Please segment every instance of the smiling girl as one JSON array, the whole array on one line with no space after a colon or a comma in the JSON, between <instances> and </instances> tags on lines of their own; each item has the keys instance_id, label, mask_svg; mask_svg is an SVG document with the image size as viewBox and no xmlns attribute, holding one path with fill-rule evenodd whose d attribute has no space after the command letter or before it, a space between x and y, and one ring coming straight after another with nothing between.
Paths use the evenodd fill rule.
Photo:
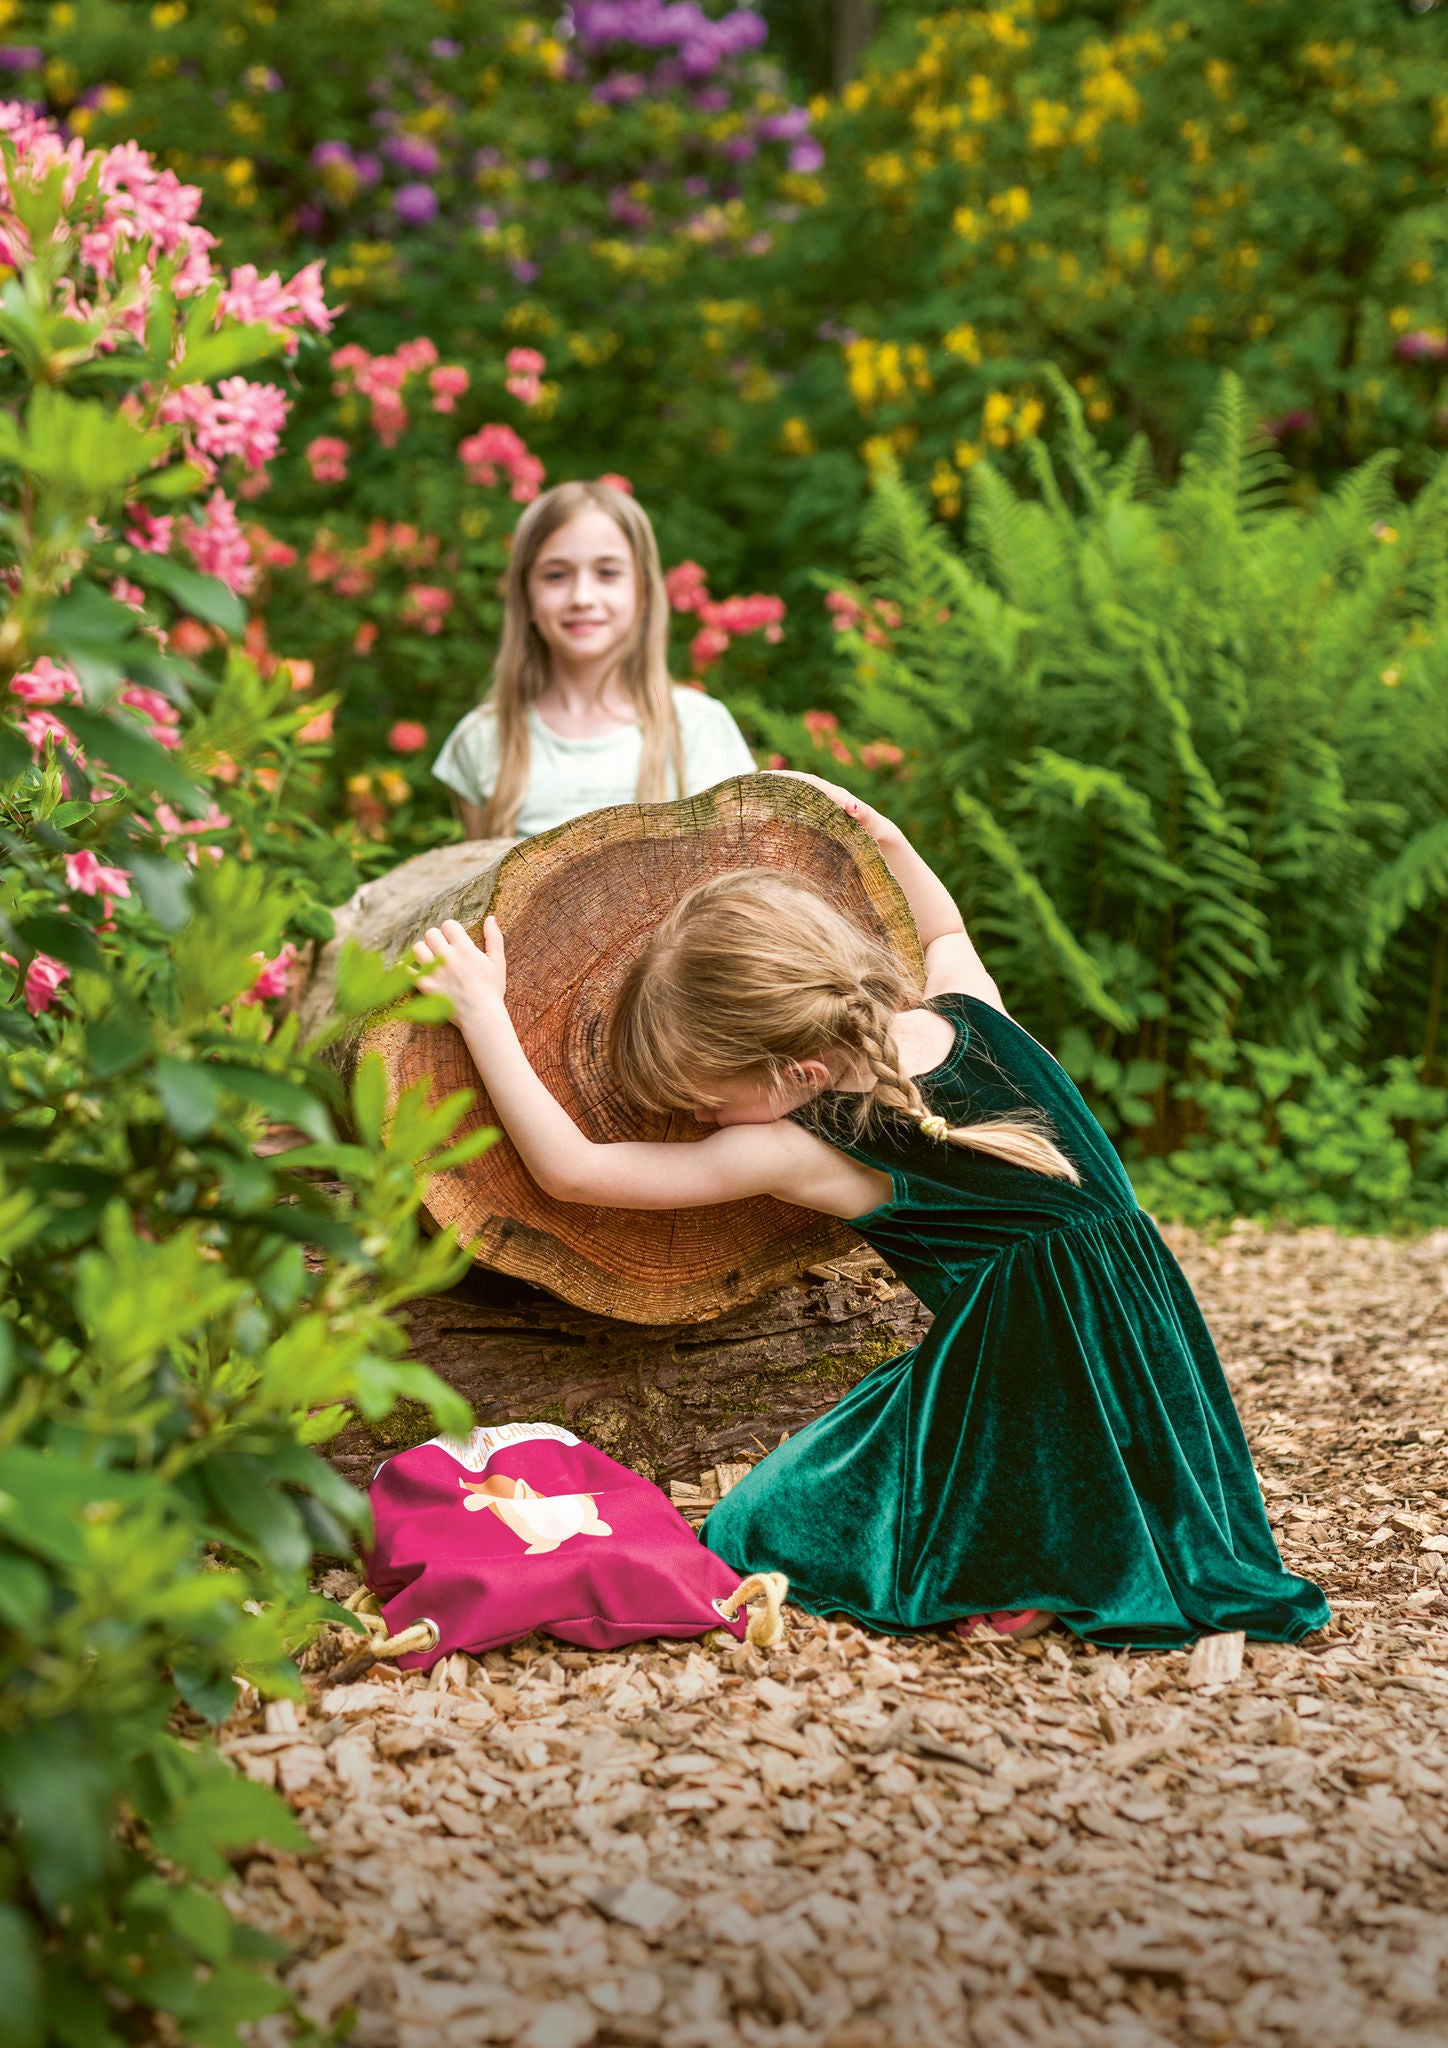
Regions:
<instances>
[{"instance_id":1,"label":"smiling girl","mask_svg":"<svg viewBox=\"0 0 1448 2048\"><path fill-rule=\"evenodd\" d=\"M629 495L598 481L555 486L527 508L515 532L506 584L503 633L489 697L460 721L443 746L432 772L454 792L464 833L471 838L532 836L592 810L616 804L688 796L756 766L743 737L726 707L698 690L672 684L667 668L668 605L656 542L646 515Z\"/></svg>"}]
</instances>

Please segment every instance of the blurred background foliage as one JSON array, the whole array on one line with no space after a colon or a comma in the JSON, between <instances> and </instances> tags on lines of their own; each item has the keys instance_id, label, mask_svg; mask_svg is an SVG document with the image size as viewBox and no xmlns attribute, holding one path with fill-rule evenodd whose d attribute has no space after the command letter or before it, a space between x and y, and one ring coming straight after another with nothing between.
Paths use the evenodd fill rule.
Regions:
<instances>
[{"instance_id":1,"label":"blurred background foliage","mask_svg":"<svg viewBox=\"0 0 1448 2048\"><path fill-rule=\"evenodd\" d=\"M1010 999L1061 1043L1138 1169L1159 1208L1202 1217L1239 1209L1375 1223L1437 1214L1445 952L1444 792L1421 735L1443 717L1438 615L1411 509L1435 497L1448 428L1442 246L1448 227L1448 70L1443 9L1375 0L1053 0L929 11L892 0L770 0L760 7L584 0L552 12L508 0L159 0L11 1L0 64L91 143L134 138L199 187L229 260L269 271L323 258L344 361L305 351L286 373L294 414L284 450L243 487L256 567L250 647L264 669L282 646L337 704L326 781L330 833L363 872L449 834L427 766L446 729L485 687L514 503L569 475L624 474L656 521L667 565L708 576L712 611L684 572L675 664L731 699L762 753L835 771L911 817L970 901L1002 926ZM1242 861L1239 993L1209 1016L1138 933L1164 910L1139 866L1080 896L1071 832L1105 828L1110 799L1060 777L1110 775L1157 819L1179 799L1156 776L1184 717L1220 820L1213 858ZM955 626L929 654L931 703L866 689L838 596L896 606L938 572L938 550L1019 614L1012 660ZM1193 445L1231 373L1241 461L1270 474L1273 572L1296 580L1277 609L1250 518L1227 553L1196 561L1172 526ZM1281 1179L1288 1115L1348 1067L1405 1161L1412 1198L1341 1163ZM1117 1008L1113 1017L1001 910L1002 865L960 821L967 786ZM1184 632L1161 589L1186 564L1193 617L1175 708L1144 695L1142 650L1104 616L1094 577L1118 545L1127 608L1147 635ZM1043 731L1025 710L1044 649L1091 672L1091 730ZM1048 443L1061 505L1051 575L1030 582ZM1083 433L1122 478L1094 508L1068 451ZM879 481L915 514L882 567ZM1308 918L1300 901L1332 859L1334 882ZM1262 1045L1298 1066L1266 1074L1246 1048ZM1346 735L1333 704L1375 707ZM1004 492L1019 514L984 538ZM1352 527L1330 563L1311 553Z\"/></svg>"}]
</instances>

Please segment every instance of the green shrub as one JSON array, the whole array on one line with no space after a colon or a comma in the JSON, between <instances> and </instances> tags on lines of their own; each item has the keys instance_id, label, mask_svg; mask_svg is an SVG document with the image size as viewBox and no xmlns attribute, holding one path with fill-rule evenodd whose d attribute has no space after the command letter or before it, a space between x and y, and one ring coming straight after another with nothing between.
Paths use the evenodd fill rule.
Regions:
<instances>
[{"instance_id":1,"label":"green shrub","mask_svg":"<svg viewBox=\"0 0 1448 2048\"><path fill-rule=\"evenodd\" d=\"M1309 1122L1347 1114L1321 1062L1363 1066L1375 1115L1427 1130L1441 1122L1443 937L1448 918L1448 465L1439 466L1410 510L1394 505L1385 455L1352 473L1308 514L1283 503L1277 459L1254 442L1241 389L1228 377L1171 489L1158 485L1141 439L1112 464L1088 434L1075 393L1057 377L1063 466L1033 443L1034 494L1020 495L989 461L970 471L969 552L959 550L886 458L859 544L863 584L829 597L851 665L846 727L822 711L798 727L756 704L754 714L793 758L846 776L904 824L958 893L1012 1002L1088 1089L1107 1124L1147 1153L1178 1153L1193 1133L1226 1138L1242 1098L1218 1085L1247 1045L1257 1080L1284 1058ZM1340 1184L1297 1116L1283 1081L1281 1122L1312 1188ZM1383 1185L1362 1199L1378 1214L1395 1204ZM1222 1183L1246 1200L1236 1167Z\"/></svg>"},{"instance_id":2,"label":"green shrub","mask_svg":"<svg viewBox=\"0 0 1448 2048\"><path fill-rule=\"evenodd\" d=\"M238 1677L268 1692L299 1690L292 1654L329 1609L307 1589L313 1551L346 1552L364 1527L365 1504L318 1453L353 1408L380 1418L402 1397L427 1403L447 1427L466 1426L466 1406L404 1353L391 1307L452 1277L461 1261L452 1240L418 1233L419 1173L477 1149L487 1133L448 1149L460 1103L404 1097L385 1129L381 1070L364 1063L347 1109L356 1139L341 1143L336 1079L275 1010L296 941L331 929L311 895L347 856L306 817L318 707L219 646L245 625L246 552L217 476L229 458L213 432L240 421L254 441L279 427L278 402L235 373L294 342L298 294L272 294L269 314L211 269L191 201L142 157L65 154L45 124L21 114L0 143L0 237L14 270L0 294L0 955L0 1933L6 2038L25 2048L163 2038L217 2044L287 2001L266 1966L274 1946L231 1922L213 1888L255 1841L306 1847L284 1804L222 1763L205 1732L236 1701ZM340 1020L407 997L411 977L354 951L341 965ZM259 1146L269 1125L306 1141L280 1153ZM340 1196L319 1183L318 1168L344 1177Z\"/></svg>"}]
</instances>

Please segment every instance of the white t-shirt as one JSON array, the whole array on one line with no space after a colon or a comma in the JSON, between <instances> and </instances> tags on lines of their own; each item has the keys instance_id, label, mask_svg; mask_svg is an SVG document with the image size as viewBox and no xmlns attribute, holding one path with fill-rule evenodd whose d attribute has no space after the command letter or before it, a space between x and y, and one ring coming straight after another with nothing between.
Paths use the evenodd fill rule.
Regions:
<instances>
[{"instance_id":1,"label":"white t-shirt","mask_svg":"<svg viewBox=\"0 0 1448 2048\"><path fill-rule=\"evenodd\" d=\"M520 837L541 833L592 810L636 801L642 743L641 727L634 723L597 737L565 738L549 729L534 706L529 713L529 773L516 828ZM674 684L673 699L681 736L687 796L736 775L755 773L757 764L725 704L695 689ZM467 802L482 807L491 795L496 782L498 751L496 717L485 703L466 714L447 737L431 772Z\"/></svg>"}]
</instances>

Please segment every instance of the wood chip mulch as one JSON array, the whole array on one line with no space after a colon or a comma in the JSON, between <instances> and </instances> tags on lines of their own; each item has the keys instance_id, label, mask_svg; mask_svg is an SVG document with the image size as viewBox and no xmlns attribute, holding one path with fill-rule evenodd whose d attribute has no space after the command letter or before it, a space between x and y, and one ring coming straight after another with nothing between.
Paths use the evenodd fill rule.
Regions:
<instances>
[{"instance_id":1,"label":"wood chip mulch","mask_svg":"<svg viewBox=\"0 0 1448 2048\"><path fill-rule=\"evenodd\" d=\"M1250 1645L1235 1679L1231 1652L1099 1654L1057 1634L1015 1647L920 1636L886 1639L793 1612L786 1647L769 1654L701 1643L587 1655L538 1638L477 1663L454 1656L424 1680L379 1667L349 1687L312 1679L306 1711L284 1702L237 1713L223 1742L249 1774L281 1786L318 1843L314 1858L254 1855L236 1880L231 1903L298 1949L287 1976L310 2020L349 2029L353 2048L588 2048L588 2044L799 2048L1150 2048L1178 2042L1300 2048L1444 2048L1448 2025L1448 1573L1448 1232L1412 1244L1236 1230L1214 1247L1180 1234L1174 1241L1218 1334L1287 1561L1323 1583L1336 1609L1331 1631L1296 1648Z\"/></svg>"}]
</instances>

